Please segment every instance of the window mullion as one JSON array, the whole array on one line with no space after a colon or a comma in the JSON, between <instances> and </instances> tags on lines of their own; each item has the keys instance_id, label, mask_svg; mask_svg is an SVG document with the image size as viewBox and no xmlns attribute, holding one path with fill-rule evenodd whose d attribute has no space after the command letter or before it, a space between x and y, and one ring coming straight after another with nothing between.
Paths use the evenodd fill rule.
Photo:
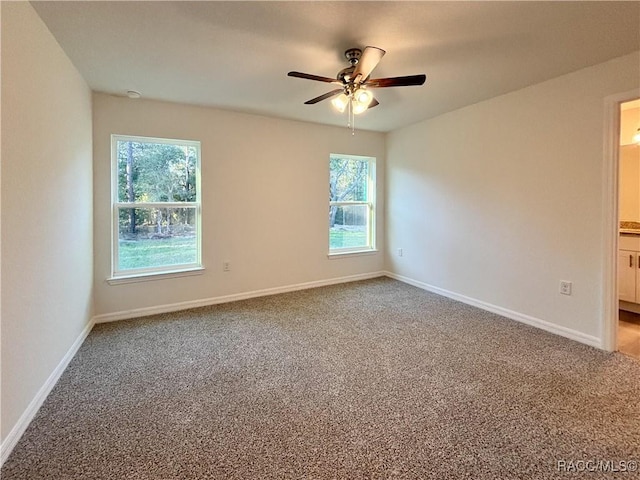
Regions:
<instances>
[{"instance_id":1,"label":"window mullion","mask_svg":"<svg viewBox=\"0 0 640 480\"><path fill-rule=\"evenodd\" d=\"M196 202L115 202L114 206L118 208L196 208L199 204Z\"/></svg>"},{"instance_id":2,"label":"window mullion","mask_svg":"<svg viewBox=\"0 0 640 480\"><path fill-rule=\"evenodd\" d=\"M364 201L330 201L330 206L344 206L357 205L370 205L371 203L372 202Z\"/></svg>"}]
</instances>

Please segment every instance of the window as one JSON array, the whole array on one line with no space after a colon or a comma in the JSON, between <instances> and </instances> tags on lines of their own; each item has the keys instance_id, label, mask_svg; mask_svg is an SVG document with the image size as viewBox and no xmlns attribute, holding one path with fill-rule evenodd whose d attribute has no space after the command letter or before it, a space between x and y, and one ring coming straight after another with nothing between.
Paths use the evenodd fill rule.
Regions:
<instances>
[{"instance_id":1,"label":"window","mask_svg":"<svg viewBox=\"0 0 640 480\"><path fill-rule=\"evenodd\" d=\"M330 194L329 213L329 254L350 253L375 250L375 158L349 155L331 154L330 159L330 175L329 190Z\"/></svg>"},{"instance_id":2,"label":"window","mask_svg":"<svg viewBox=\"0 0 640 480\"><path fill-rule=\"evenodd\" d=\"M200 142L112 135L112 228L113 232L112 253L112 277L128 277L191 270L201 268L200 209Z\"/></svg>"}]
</instances>

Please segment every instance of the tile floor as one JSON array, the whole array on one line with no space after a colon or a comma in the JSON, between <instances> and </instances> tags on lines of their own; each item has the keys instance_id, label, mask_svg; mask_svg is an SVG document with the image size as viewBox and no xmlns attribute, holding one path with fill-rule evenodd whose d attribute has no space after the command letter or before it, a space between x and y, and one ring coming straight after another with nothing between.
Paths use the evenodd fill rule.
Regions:
<instances>
[{"instance_id":1,"label":"tile floor","mask_svg":"<svg viewBox=\"0 0 640 480\"><path fill-rule=\"evenodd\" d=\"M618 348L620 352L636 358L640 359L640 314L619 310L619 316L618 339Z\"/></svg>"}]
</instances>

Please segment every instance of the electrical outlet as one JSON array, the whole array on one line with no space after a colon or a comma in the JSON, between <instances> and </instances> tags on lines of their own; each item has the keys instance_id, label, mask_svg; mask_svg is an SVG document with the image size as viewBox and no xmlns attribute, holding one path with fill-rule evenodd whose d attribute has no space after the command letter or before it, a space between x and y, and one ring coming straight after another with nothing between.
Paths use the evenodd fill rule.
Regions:
<instances>
[{"instance_id":1,"label":"electrical outlet","mask_svg":"<svg viewBox=\"0 0 640 480\"><path fill-rule=\"evenodd\" d=\"M564 295L571 295L572 293L572 282L568 281L560 281L560 293Z\"/></svg>"},{"instance_id":2,"label":"electrical outlet","mask_svg":"<svg viewBox=\"0 0 640 480\"><path fill-rule=\"evenodd\" d=\"M229 272L231 268L230 262L228 261L224 261L223 264L223 272Z\"/></svg>"},{"instance_id":3,"label":"electrical outlet","mask_svg":"<svg viewBox=\"0 0 640 480\"><path fill-rule=\"evenodd\" d=\"M402 248L398 248L397 250L397 254L399 257L403 257L403 250Z\"/></svg>"}]
</instances>

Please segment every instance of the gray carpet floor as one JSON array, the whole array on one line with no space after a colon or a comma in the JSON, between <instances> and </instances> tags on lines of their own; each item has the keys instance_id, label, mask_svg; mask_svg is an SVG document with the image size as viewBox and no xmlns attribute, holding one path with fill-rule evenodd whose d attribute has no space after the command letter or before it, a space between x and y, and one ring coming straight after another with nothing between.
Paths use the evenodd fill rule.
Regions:
<instances>
[{"instance_id":1,"label":"gray carpet floor","mask_svg":"<svg viewBox=\"0 0 640 480\"><path fill-rule=\"evenodd\" d=\"M609 468L621 469L624 461L640 461L640 363L617 353L612 355L386 278L382 278L95 326L1 470L1 479L356 479L390 478L477 479L638 478L637 472L605 472L606 465L593 472L572 473L558 468L558 464L586 468L580 461L609 461Z\"/></svg>"}]
</instances>

